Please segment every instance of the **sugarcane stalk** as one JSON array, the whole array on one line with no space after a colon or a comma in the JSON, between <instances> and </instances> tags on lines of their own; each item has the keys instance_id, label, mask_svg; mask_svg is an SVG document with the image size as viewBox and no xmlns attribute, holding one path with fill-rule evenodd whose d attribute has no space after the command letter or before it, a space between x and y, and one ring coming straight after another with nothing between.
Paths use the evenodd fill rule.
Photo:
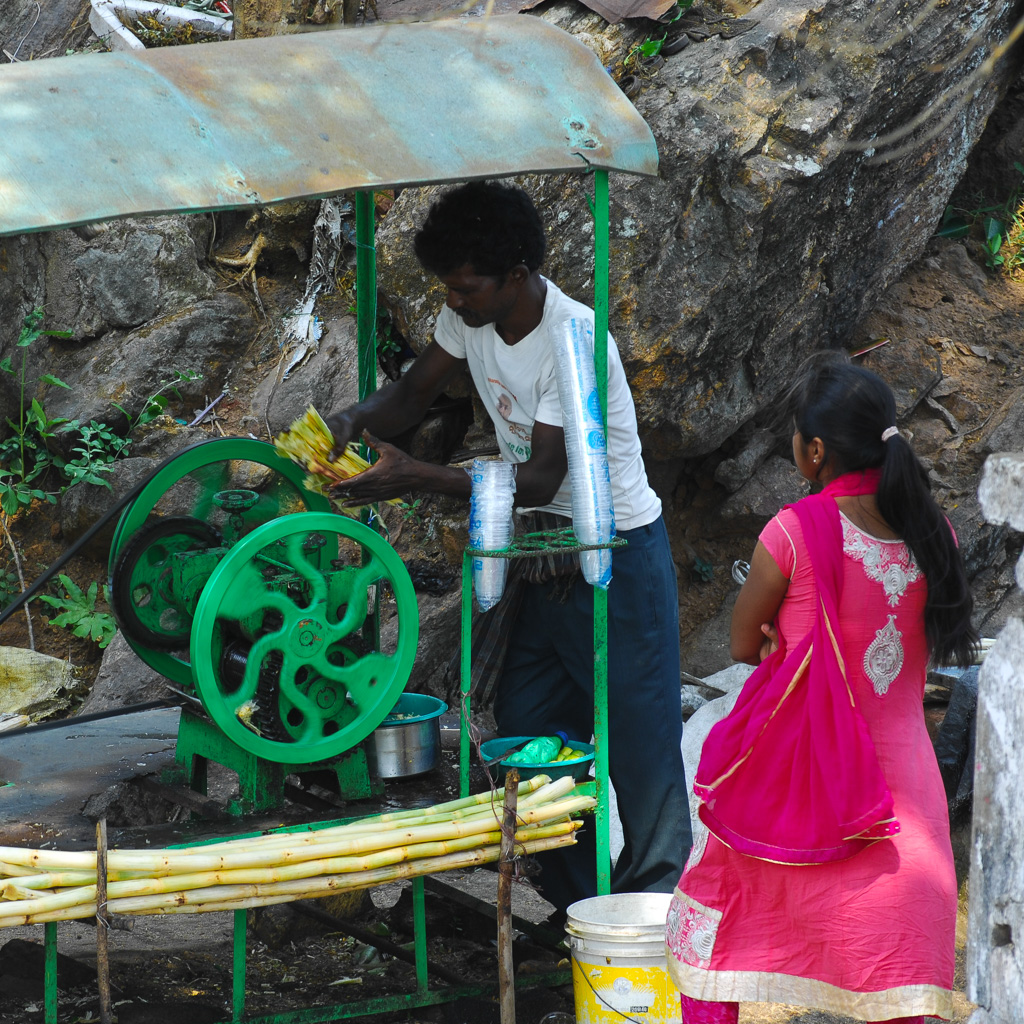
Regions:
<instances>
[{"instance_id":1,"label":"sugarcane stalk","mask_svg":"<svg viewBox=\"0 0 1024 1024\"><path fill-rule=\"evenodd\" d=\"M358 858L333 858L277 867L208 872L112 882L107 883L109 900L208 887L212 885L263 884L377 869L403 861L434 857L500 842L500 830L480 836L474 836L448 842L417 844L412 847L401 847ZM0 905L0 919L67 907L72 893L78 905L92 902L96 885L87 885L52 894L39 890L27 890L23 899ZM577 822L563 822L555 825L535 826L516 831L516 841L521 842L568 835L579 826Z\"/></svg>"},{"instance_id":2,"label":"sugarcane stalk","mask_svg":"<svg viewBox=\"0 0 1024 1024\"><path fill-rule=\"evenodd\" d=\"M399 812L365 819L333 828L316 830L306 833L276 833L271 835L232 840L217 844L219 849L243 846L247 849L315 845L335 841L338 837L355 838L363 834L379 835L387 830L396 831L402 828L414 829L424 825L443 822L478 820L489 817L496 821L500 820L499 810L505 790L498 790L496 802L490 793L482 794L430 808ZM575 784L571 778L557 780L557 787L543 775L527 781L533 786L522 802L530 806L539 805L571 790ZM201 855L207 848L194 848L178 851L184 855ZM539 794L535 792L545 786L554 788Z\"/></svg>"},{"instance_id":3,"label":"sugarcane stalk","mask_svg":"<svg viewBox=\"0 0 1024 1024\"><path fill-rule=\"evenodd\" d=\"M334 876L319 876L315 878L258 885L215 886L203 889L108 900L108 911L119 914L147 914L220 912L320 896L378 885L419 875L466 868L492 862L500 856L499 844L473 850L403 862L392 866ZM24 914L14 918L0 917L0 926L25 925L95 916L95 886L93 890L91 901L77 905ZM575 844L574 833L523 842L523 853L530 854Z\"/></svg>"},{"instance_id":4,"label":"sugarcane stalk","mask_svg":"<svg viewBox=\"0 0 1024 1024\"><path fill-rule=\"evenodd\" d=\"M297 862L317 858L363 854L388 848L398 842L403 844L444 840L480 834L493 830L493 817L486 814L469 820L434 824L413 830L407 829L384 836L365 835L349 840L303 843L287 848L256 848L223 854L190 851L111 851L108 860L112 870L150 870L154 876L170 875L182 870L229 870L234 868L267 866L284 862ZM41 850L20 851L27 862L39 867L95 869L96 854L92 852L68 852ZM519 816L521 822L527 824L560 817L594 805L591 797L570 797L553 803L521 810ZM16 860L17 850L8 848L3 851L4 858Z\"/></svg>"},{"instance_id":5,"label":"sugarcane stalk","mask_svg":"<svg viewBox=\"0 0 1024 1024\"><path fill-rule=\"evenodd\" d=\"M401 847L358 858L335 858L274 867L196 873L108 883L108 900L112 906L130 898L232 885L262 885L336 875L364 873L400 863L435 858L500 842L500 830L482 836L474 836L448 842L421 844L411 848ZM95 903L97 885L91 884L50 894L31 889L27 898L0 904L0 927L26 915L36 915ZM525 842L569 835L580 825L576 822L564 822L559 824L521 829L516 832L516 842Z\"/></svg>"}]
</instances>

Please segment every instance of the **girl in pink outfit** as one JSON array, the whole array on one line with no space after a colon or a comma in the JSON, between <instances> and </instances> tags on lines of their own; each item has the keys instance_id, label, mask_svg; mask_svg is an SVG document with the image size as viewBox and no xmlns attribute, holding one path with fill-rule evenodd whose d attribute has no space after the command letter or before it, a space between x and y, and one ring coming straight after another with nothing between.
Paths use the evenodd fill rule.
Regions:
<instances>
[{"instance_id":1,"label":"girl in pink outfit","mask_svg":"<svg viewBox=\"0 0 1024 1024\"><path fill-rule=\"evenodd\" d=\"M957 891L943 785L923 717L922 698L928 662L970 664L977 639L970 622L972 601L952 531L929 492L926 473L897 428L893 394L878 376L835 357L811 362L794 389L794 459L802 475L822 491L780 511L761 534L732 619L732 657L757 666L729 716L715 726L705 743L695 784L702 819L709 828L706 846L696 843L673 897L666 930L669 970L682 995L683 1024L736 1024L741 1000L807 1005L869 1021L921 1024L924 1015L951 1016Z\"/></svg>"}]
</instances>

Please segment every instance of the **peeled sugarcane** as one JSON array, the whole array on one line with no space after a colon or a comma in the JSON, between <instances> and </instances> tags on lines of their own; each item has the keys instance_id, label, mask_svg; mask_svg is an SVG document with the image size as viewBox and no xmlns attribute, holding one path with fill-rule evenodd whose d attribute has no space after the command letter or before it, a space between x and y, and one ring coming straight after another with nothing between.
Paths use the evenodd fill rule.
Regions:
<instances>
[{"instance_id":1,"label":"peeled sugarcane","mask_svg":"<svg viewBox=\"0 0 1024 1024\"><path fill-rule=\"evenodd\" d=\"M313 406L309 406L303 416L294 421L288 429L274 438L274 446L279 453L300 465L308 471L303 486L316 493L327 494L333 484L359 474L370 467L370 463L360 455L358 443L350 442L339 458L331 460L330 453L334 445L333 435L323 419ZM342 510L354 515L358 510L342 506ZM397 499L389 503L398 504Z\"/></svg>"},{"instance_id":2,"label":"peeled sugarcane","mask_svg":"<svg viewBox=\"0 0 1024 1024\"><path fill-rule=\"evenodd\" d=\"M379 835L363 834L350 839L331 836L311 843L308 836L293 846L261 844L253 839L248 849L238 849L222 854L209 852L209 847L193 850L139 851L114 850L109 853L108 863L111 874L126 870L148 873L147 877L159 877L187 871L219 871L243 868L256 868L333 857L353 856L408 845L486 835L495 828L494 819L488 814L469 820L433 823ZM95 869L96 855L92 852L71 852L32 850L19 851L15 848L4 848L2 856L14 861L20 851L28 862L40 867L52 866L60 868ZM569 797L537 807L523 808L518 815L521 824L533 824L561 818L593 806L592 797ZM18 884L27 886L23 875Z\"/></svg>"},{"instance_id":3,"label":"peeled sugarcane","mask_svg":"<svg viewBox=\"0 0 1024 1024\"><path fill-rule=\"evenodd\" d=\"M107 905L109 914L136 914L195 913L247 908L277 902L323 896L445 870L461 869L498 860L500 847L497 843L475 849L402 862L398 864L333 875L320 875L309 878L274 882L207 886L190 890L180 890L117 898L108 897ZM0 901L0 927L94 917L96 886L92 885L50 898L18 902L16 914L8 914L7 906ZM573 844L572 831L566 834L523 841L520 848L524 855Z\"/></svg>"},{"instance_id":4,"label":"peeled sugarcane","mask_svg":"<svg viewBox=\"0 0 1024 1024\"><path fill-rule=\"evenodd\" d=\"M108 882L109 899L208 887L212 885L261 884L376 869L405 861L439 856L500 843L500 829L490 832L445 841L427 842L392 848L357 857L335 857L262 867L245 867L233 869L205 871ZM0 903L0 918L17 914L26 909L39 910L68 906L67 898L74 893L81 903L94 897L96 877L94 872L89 883L56 893L51 889L31 889L9 882L0 895L11 902ZM515 837L518 842L568 835L580 825L576 821L560 823L518 830Z\"/></svg>"},{"instance_id":5,"label":"peeled sugarcane","mask_svg":"<svg viewBox=\"0 0 1024 1024\"><path fill-rule=\"evenodd\" d=\"M305 833L277 833L218 843L214 854L209 846L158 851L109 850L107 868L108 908L115 914L144 914L238 909L375 885L387 881L491 861L499 857L501 801L504 795L501 790L416 811L384 815ZM0 848L0 927L94 916L96 897L96 853ZM568 815L593 808L594 799L572 794L572 779L551 780L541 776L523 784L524 796L518 817L517 844L526 853L572 844L579 822L569 821Z\"/></svg>"}]
</instances>

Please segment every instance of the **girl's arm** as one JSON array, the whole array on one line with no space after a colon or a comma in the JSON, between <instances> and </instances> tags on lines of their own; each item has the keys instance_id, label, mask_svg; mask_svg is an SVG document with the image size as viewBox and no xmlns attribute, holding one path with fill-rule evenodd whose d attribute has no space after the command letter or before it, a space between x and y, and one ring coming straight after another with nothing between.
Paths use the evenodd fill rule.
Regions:
<instances>
[{"instance_id":1,"label":"girl's arm","mask_svg":"<svg viewBox=\"0 0 1024 1024\"><path fill-rule=\"evenodd\" d=\"M760 540L755 547L746 581L737 598L732 617L730 642L731 656L736 661L757 665L778 646L774 625L775 618L788 589L789 582Z\"/></svg>"}]
</instances>

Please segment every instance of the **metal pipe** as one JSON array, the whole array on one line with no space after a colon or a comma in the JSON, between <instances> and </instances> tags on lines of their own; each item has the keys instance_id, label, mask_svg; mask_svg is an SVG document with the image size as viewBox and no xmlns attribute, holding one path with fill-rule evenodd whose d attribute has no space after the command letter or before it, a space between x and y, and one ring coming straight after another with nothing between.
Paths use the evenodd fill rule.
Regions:
<instances>
[{"instance_id":1,"label":"metal pipe","mask_svg":"<svg viewBox=\"0 0 1024 1024\"><path fill-rule=\"evenodd\" d=\"M244 1019L245 1007L245 990L247 961L246 957L247 935L247 911L243 909L233 911L233 960L232 983L232 1022L240 1022Z\"/></svg>"},{"instance_id":2,"label":"metal pipe","mask_svg":"<svg viewBox=\"0 0 1024 1024\"><path fill-rule=\"evenodd\" d=\"M469 771L470 739L469 734L471 671L471 558L468 552L464 550L462 572L461 624L460 635L462 639L461 654L460 694L461 698L460 731L460 798L469 796Z\"/></svg>"},{"instance_id":3,"label":"metal pipe","mask_svg":"<svg viewBox=\"0 0 1024 1024\"><path fill-rule=\"evenodd\" d=\"M610 822L608 784L608 723L607 590L594 587L594 656L595 772L598 800L595 815L597 874L597 895L607 895L610 891L611 862L610 851ZM609 285L609 196L607 171L594 172L595 193L594 204L595 238L595 369L603 421L607 421L607 390L608 368L607 352Z\"/></svg>"}]
</instances>

